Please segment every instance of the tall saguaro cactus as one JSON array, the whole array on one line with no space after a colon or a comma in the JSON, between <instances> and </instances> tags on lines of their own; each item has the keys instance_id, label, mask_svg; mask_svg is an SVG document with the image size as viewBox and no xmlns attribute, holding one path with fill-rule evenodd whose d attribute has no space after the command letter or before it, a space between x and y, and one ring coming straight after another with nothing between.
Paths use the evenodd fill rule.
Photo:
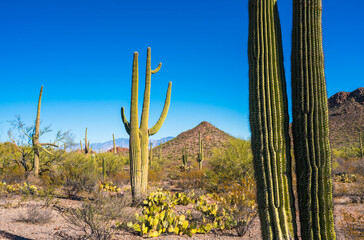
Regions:
<instances>
[{"instance_id":1,"label":"tall saguaro cactus","mask_svg":"<svg viewBox=\"0 0 364 240\"><path fill-rule=\"evenodd\" d=\"M38 146L40 145L39 141L40 129L40 117L41 103L43 88L43 86L41 86L38 102L37 112L35 125L35 129L34 133L32 137L32 141L34 154L34 174L37 176L39 172L39 155L40 155Z\"/></svg>"},{"instance_id":2,"label":"tall saguaro cactus","mask_svg":"<svg viewBox=\"0 0 364 240\"><path fill-rule=\"evenodd\" d=\"M322 0L293 0L293 13L292 50L291 58L292 84L293 122L293 130L294 150L296 162L297 186L299 203L301 230L302 239L335 239L333 213L331 171L331 159L329 139L328 109L324 67L324 59L322 43L322 26L321 22L322 6Z\"/></svg>"},{"instance_id":3,"label":"tall saguaro cactus","mask_svg":"<svg viewBox=\"0 0 364 240\"><path fill-rule=\"evenodd\" d=\"M257 185L257 195L258 209L261 225L262 239L297 239L294 199L292 187L290 144L288 130L289 118L288 113L287 100L280 25L276 0L249 0L249 31L248 48L249 70L249 97L251 136L254 168Z\"/></svg>"},{"instance_id":4,"label":"tall saguaro cactus","mask_svg":"<svg viewBox=\"0 0 364 240\"><path fill-rule=\"evenodd\" d=\"M52 154L43 147L44 146L52 146L57 147L59 146L51 143L41 143L39 142L40 132L40 120L41 102L43 90L43 86L41 86L38 102L36 119L35 124L34 132L32 136L31 135L32 142L32 146L34 154L34 160L33 165L34 175L38 177L39 171L39 165L40 167L39 161L40 151L41 149L47 153L51 155Z\"/></svg>"},{"instance_id":5,"label":"tall saguaro cactus","mask_svg":"<svg viewBox=\"0 0 364 240\"><path fill-rule=\"evenodd\" d=\"M150 101L151 75L157 73L160 69L162 64L160 62L156 69L152 70L151 67L151 50L148 46L147 53L146 74L143 106L140 125L139 127L138 114L138 87L139 83L138 64L138 54L136 51L134 54L132 76L131 101L130 118L130 124L127 120L125 116L124 108L121 108L121 115L126 131L130 135L129 144L130 171L131 179L131 184L132 194L135 199L146 193L148 177L148 149L149 137L157 133L161 127L167 115L170 103L170 100L172 83L169 81L167 93L163 109L160 117L156 124L152 128L148 128L149 111Z\"/></svg>"},{"instance_id":6,"label":"tall saguaro cactus","mask_svg":"<svg viewBox=\"0 0 364 240\"><path fill-rule=\"evenodd\" d=\"M199 164L199 170L202 171L202 163L204 159L203 154L203 142L201 138L201 134L199 131L199 151L198 155L197 160Z\"/></svg>"}]
</instances>

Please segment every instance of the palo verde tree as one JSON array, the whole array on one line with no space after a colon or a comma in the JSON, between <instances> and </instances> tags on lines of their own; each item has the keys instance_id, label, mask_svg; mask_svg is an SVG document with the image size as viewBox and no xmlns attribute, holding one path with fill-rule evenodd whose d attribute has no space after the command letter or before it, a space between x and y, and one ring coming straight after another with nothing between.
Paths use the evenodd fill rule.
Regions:
<instances>
[{"instance_id":1,"label":"palo verde tree","mask_svg":"<svg viewBox=\"0 0 364 240\"><path fill-rule=\"evenodd\" d=\"M332 196L331 163L331 153L329 141L328 109L324 67L324 58L322 42L322 25L321 21L322 9L322 0L293 0L293 13L292 50L291 56L293 121L293 129L294 151L296 162L297 186L301 228L301 235L303 240L335 239Z\"/></svg>"},{"instance_id":2,"label":"palo verde tree","mask_svg":"<svg viewBox=\"0 0 364 240\"><path fill-rule=\"evenodd\" d=\"M292 185L290 145L288 130L289 117L288 112L285 76L283 62L283 53L281 37L281 32L276 0L249 0L249 29L248 48L249 70L249 103L252 149L257 191L258 212L260 216L262 239L298 239L296 230L294 198Z\"/></svg>"},{"instance_id":3,"label":"palo verde tree","mask_svg":"<svg viewBox=\"0 0 364 240\"><path fill-rule=\"evenodd\" d=\"M152 70L151 67L151 50L148 46L147 53L146 73L143 106L140 125L138 119L138 90L139 84L138 61L138 52L134 53L133 63L131 96L130 117L130 123L127 121L123 106L121 109L121 115L126 131L130 135L129 142L130 174L131 178L131 186L132 194L134 199L138 198L145 194L147 189L148 175L148 151L149 137L157 133L161 127L167 115L170 103L170 100L172 83L169 81L167 93L163 109L160 117L156 124L152 128L148 128L150 100L151 79L151 75L157 73L160 69L162 64L160 62L156 69Z\"/></svg>"}]
</instances>

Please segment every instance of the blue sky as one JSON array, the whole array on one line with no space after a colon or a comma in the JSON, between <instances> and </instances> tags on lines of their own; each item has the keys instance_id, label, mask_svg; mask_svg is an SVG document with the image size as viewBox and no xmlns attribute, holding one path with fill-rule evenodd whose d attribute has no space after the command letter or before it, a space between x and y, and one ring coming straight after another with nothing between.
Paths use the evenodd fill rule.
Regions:
<instances>
[{"instance_id":1,"label":"blue sky","mask_svg":"<svg viewBox=\"0 0 364 240\"><path fill-rule=\"evenodd\" d=\"M149 45L152 49L152 67L156 67L159 62L163 63L162 70L152 76L150 127L156 122L162 110L168 82L173 81L171 106L166 120L160 131L153 139L177 135L205 120L234 136L248 138L250 134L248 120L248 64L247 57L248 15L247 0L201 1L192 0L176 1L131 1L117 0L101 1L39 0L27 1L0 1L0 141L7 141L8 120L13 120L18 113L29 126L34 122L40 85L44 85L41 117L44 125L51 124L53 130L70 130L74 133L76 142L83 138L84 130L88 127L90 142L103 142L111 139L112 133L117 137L128 137L122 125L119 109L123 106L129 111L130 105L131 71L133 51L139 51L140 85L140 98L143 92L146 50ZM356 0L323 0L323 34L328 95L341 91L351 91L364 85L363 36L362 16L364 8L364 2ZM288 92L290 97L290 60L292 17L292 0L279 0L278 5L281 19ZM48 141L54 135L48 134L43 138Z\"/></svg>"}]
</instances>

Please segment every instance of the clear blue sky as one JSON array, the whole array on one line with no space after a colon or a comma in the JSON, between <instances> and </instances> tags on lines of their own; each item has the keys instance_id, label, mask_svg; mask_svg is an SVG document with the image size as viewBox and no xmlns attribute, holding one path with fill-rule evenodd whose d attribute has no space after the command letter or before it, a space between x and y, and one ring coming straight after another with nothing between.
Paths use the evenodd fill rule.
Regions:
<instances>
[{"instance_id":1,"label":"clear blue sky","mask_svg":"<svg viewBox=\"0 0 364 240\"><path fill-rule=\"evenodd\" d=\"M77 141L83 138L84 130L88 126L90 142L103 142L111 139L112 132L117 137L128 137L122 125L119 109L123 106L129 111L130 105L131 71L133 51L139 51L140 77L140 98L143 92L146 49L149 45L152 49L152 67L156 67L159 62L164 62L161 71L152 76L151 109L150 126L156 122L162 109L168 82L173 81L171 107L165 123L154 139L170 136L175 136L205 120L234 136L246 138L250 136L248 120L248 64L247 57L248 15L247 0L230 0L138 1L114 0L104 1L82 0L32 0L0 1L0 141L7 141L8 120L13 120L16 114L20 114L28 126L34 122L40 85L44 85L41 117L44 125L52 124L52 129L72 130ZM364 85L363 37L364 33L363 20L364 2L356 0L323 0L323 33L328 94L332 95L338 91L351 91ZM282 28L286 71L290 97L290 61L292 14L292 0L278 0ZM53 136L49 134L43 139L48 140Z\"/></svg>"}]
</instances>

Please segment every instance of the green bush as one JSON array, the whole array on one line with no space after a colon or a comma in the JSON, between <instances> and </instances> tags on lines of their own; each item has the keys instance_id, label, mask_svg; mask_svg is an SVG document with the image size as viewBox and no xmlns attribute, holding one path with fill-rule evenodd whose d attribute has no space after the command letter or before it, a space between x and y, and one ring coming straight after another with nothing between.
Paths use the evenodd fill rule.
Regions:
<instances>
[{"instance_id":1,"label":"green bush","mask_svg":"<svg viewBox=\"0 0 364 240\"><path fill-rule=\"evenodd\" d=\"M102 163L103 159L105 159L106 173L107 177L112 178L118 174L120 172L122 172L125 167L129 164L129 160L127 156L123 156L108 152L104 153L102 153L96 154L97 165L99 174L102 174Z\"/></svg>"},{"instance_id":2,"label":"green bush","mask_svg":"<svg viewBox=\"0 0 364 240\"><path fill-rule=\"evenodd\" d=\"M79 153L68 153L66 159L58 167L57 171L63 184L63 189L69 198L75 198L77 194L83 191L92 192L96 185L98 180L98 176L97 167L94 159L90 156Z\"/></svg>"},{"instance_id":3,"label":"green bush","mask_svg":"<svg viewBox=\"0 0 364 240\"><path fill-rule=\"evenodd\" d=\"M245 140L241 139L235 139L230 141L222 147L213 149L213 153L210 162L211 170L207 172L209 187L214 190L219 187L220 183L227 180L230 181L240 181L248 176L252 176L254 172L253 171L252 157L250 141Z\"/></svg>"}]
</instances>

